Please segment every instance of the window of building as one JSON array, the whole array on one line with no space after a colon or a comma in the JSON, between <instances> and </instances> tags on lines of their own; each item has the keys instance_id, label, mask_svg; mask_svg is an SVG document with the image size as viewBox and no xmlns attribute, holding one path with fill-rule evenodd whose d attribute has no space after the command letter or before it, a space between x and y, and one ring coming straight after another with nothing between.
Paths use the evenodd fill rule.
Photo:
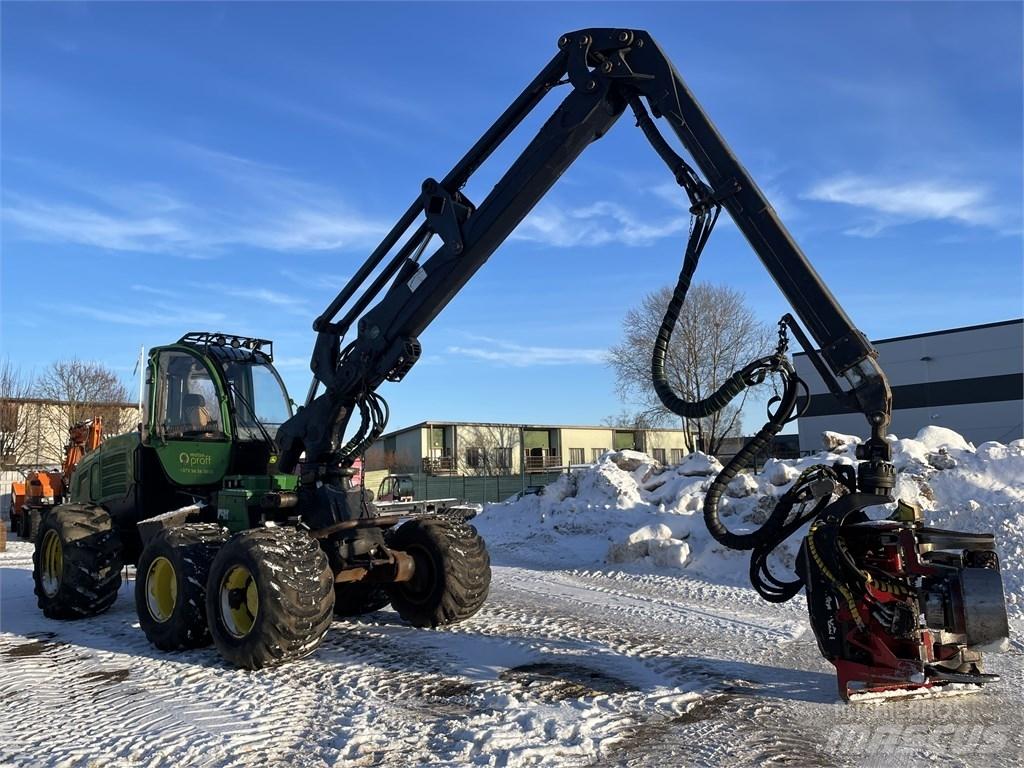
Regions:
<instances>
[{"instance_id":1,"label":"window of building","mask_svg":"<svg viewBox=\"0 0 1024 768\"><path fill-rule=\"evenodd\" d=\"M487 453L485 448L475 447L467 447L465 453L466 463L469 468L479 469L485 466Z\"/></svg>"},{"instance_id":2,"label":"window of building","mask_svg":"<svg viewBox=\"0 0 1024 768\"><path fill-rule=\"evenodd\" d=\"M512 456L512 449L509 447L499 447L494 450L494 464L497 469L507 469L511 468Z\"/></svg>"},{"instance_id":3,"label":"window of building","mask_svg":"<svg viewBox=\"0 0 1024 768\"><path fill-rule=\"evenodd\" d=\"M655 460L663 464L667 463L666 462L666 449L662 448L656 448L652 450L652 455Z\"/></svg>"},{"instance_id":4,"label":"window of building","mask_svg":"<svg viewBox=\"0 0 1024 768\"><path fill-rule=\"evenodd\" d=\"M569 448L569 460L571 465L579 465L585 463L584 452L584 448Z\"/></svg>"},{"instance_id":5,"label":"window of building","mask_svg":"<svg viewBox=\"0 0 1024 768\"><path fill-rule=\"evenodd\" d=\"M682 463L684 453L682 449L677 448L673 448L671 451L671 459L673 464L678 464Z\"/></svg>"},{"instance_id":6,"label":"window of building","mask_svg":"<svg viewBox=\"0 0 1024 768\"><path fill-rule=\"evenodd\" d=\"M19 403L9 402L0 403L0 433L16 433L18 430Z\"/></svg>"},{"instance_id":7,"label":"window of building","mask_svg":"<svg viewBox=\"0 0 1024 768\"><path fill-rule=\"evenodd\" d=\"M603 454L607 452L607 448L593 448L592 451L592 461L597 462Z\"/></svg>"}]
</instances>

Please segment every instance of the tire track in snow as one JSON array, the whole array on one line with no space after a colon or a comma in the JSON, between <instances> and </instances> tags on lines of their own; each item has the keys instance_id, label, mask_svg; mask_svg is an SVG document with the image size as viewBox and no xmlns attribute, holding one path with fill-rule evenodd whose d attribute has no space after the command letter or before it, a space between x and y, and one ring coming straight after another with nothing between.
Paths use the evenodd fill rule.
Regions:
<instances>
[{"instance_id":1,"label":"tire track in snow","mask_svg":"<svg viewBox=\"0 0 1024 768\"><path fill-rule=\"evenodd\" d=\"M563 598L598 609L623 612L633 616L657 616L660 621L691 626L698 624L704 629L734 632L772 640L776 642L793 640L803 634L806 625L798 621L770 618L760 615L681 603L676 599L647 595L640 597L633 593L602 584L594 579L557 571L527 572L520 569L502 569L503 583L517 591L547 598Z\"/></svg>"},{"instance_id":2,"label":"tire track in snow","mask_svg":"<svg viewBox=\"0 0 1024 768\"><path fill-rule=\"evenodd\" d=\"M743 590L666 577L623 573L544 571L497 567L491 599L474 619L440 631L415 630L387 610L352 622L336 622L317 654L281 668L252 673L226 668L212 649L167 655L152 649L136 626L131 594L126 588L111 613L83 622L51 622L36 613L27 572L11 574L10 561L2 558L5 634L0 635L0 711L4 757L15 765L100 763L165 766L202 765L525 765L780 765L797 755L799 764L830 766L865 762L826 751L827 728L907 720L901 709L871 708L857 712L832 706L834 682L809 636L792 637L803 606L761 606ZM1020 711L1021 655L1003 658L1006 686L966 704L957 721L998 722L999 713ZM595 670L622 684L606 690L593 683ZM928 709L946 723L957 711ZM52 644L18 651L35 641Z\"/></svg>"}]
</instances>

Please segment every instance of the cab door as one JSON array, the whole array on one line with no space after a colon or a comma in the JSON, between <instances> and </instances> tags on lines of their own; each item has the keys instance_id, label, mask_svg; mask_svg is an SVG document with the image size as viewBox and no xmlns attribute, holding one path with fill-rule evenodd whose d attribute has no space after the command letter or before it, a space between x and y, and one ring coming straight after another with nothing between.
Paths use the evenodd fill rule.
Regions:
<instances>
[{"instance_id":1,"label":"cab door","mask_svg":"<svg viewBox=\"0 0 1024 768\"><path fill-rule=\"evenodd\" d=\"M165 473L174 483L185 486L218 485L227 471L231 455L232 431L227 398L220 380L204 358L185 347L170 347L154 351L150 361L149 420L144 442L154 448Z\"/></svg>"}]
</instances>

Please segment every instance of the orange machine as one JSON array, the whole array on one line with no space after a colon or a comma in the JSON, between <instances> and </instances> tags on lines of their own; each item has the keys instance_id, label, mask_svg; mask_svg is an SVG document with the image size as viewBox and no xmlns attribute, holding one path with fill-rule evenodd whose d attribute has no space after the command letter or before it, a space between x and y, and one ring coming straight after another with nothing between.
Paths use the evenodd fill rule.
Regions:
<instances>
[{"instance_id":1,"label":"orange machine","mask_svg":"<svg viewBox=\"0 0 1024 768\"><path fill-rule=\"evenodd\" d=\"M98 447L102 441L102 418L98 417L70 426L69 437L60 471L34 470L27 473L24 483L12 482L11 491L12 504L11 511L12 528L22 539L31 539L35 532L42 509L62 502L67 492L67 483L75 467L84 455Z\"/></svg>"}]
</instances>

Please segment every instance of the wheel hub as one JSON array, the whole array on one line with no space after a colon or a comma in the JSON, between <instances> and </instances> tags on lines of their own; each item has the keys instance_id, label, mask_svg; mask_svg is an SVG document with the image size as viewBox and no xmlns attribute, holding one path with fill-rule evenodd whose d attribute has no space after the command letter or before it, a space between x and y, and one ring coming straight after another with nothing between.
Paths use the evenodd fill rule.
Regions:
<instances>
[{"instance_id":1,"label":"wheel hub","mask_svg":"<svg viewBox=\"0 0 1024 768\"><path fill-rule=\"evenodd\" d=\"M63 573L63 547L58 533L54 530L48 530L44 536L41 551L41 586L47 597L53 598L60 589Z\"/></svg>"},{"instance_id":2,"label":"wheel hub","mask_svg":"<svg viewBox=\"0 0 1024 768\"><path fill-rule=\"evenodd\" d=\"M162 556L154 559L146 573L146 584L147 606L150 614L154 620L160 623L166 622L172 615L177 602L177 580L174 567L168 559Z\"/></svg>"},{"instance_id":3,"label":"wheel hub","mask_svg":"<svg viewBox=\"0 0 1024 768\"><path fill-rule=\"evenodd\" d=\"M429 601L435 586L437 578L434 563L429 553L419 547L411 547L404 553L412 559L414 564L411 577L402 584L408 600L417 603L423 603Z\"/></svg>"},{"instance_id":4,"label":"wheel hub","mask_svg":"<svg viewBox=\"0 0 1024 768\"><path fill-rule=\"evenodd\" d=\"M244 565L234 565L226 572L221 582L219 593L222 620L225 628L232 637L243 638L252 630L259 612L259 596L254 577Z\"/></svg>"}]
</instances>

